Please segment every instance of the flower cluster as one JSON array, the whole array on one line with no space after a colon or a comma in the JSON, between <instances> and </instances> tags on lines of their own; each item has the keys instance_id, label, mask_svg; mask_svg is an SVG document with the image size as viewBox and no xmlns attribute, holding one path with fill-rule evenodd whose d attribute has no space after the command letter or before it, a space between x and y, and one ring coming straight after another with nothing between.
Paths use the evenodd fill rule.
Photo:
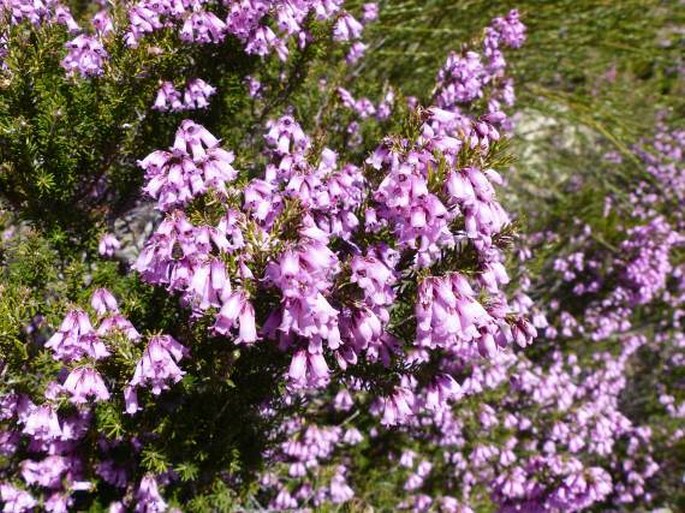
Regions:
<instances>
[{"instance_id":1,"label":"flower cluster","mask_svg":"<svg viewBox=\"0 0 685 513\"><path fill-rule=\"evenodd\" d=\"M206 169L213 153L220 151L217 140L203 128L189 121L183 122L170 152L154 152L141 162L149 181L145 189L168 214L137 259L136 268L149 281L182 292L184 301L199 315L213 308L214 332L225 335L239 327L238 344L270 340L292 355L288 373L292 386L321 387L329 383L332 360L343 371L366 359L388 367L404 360L427 364L437 350L473 355L472 346L490 357L516 338L524 346L536 331L517 317L499 286L509 281L492 238L507 222L488 176L497 178L497 173L473 168L446 170L440 179L436 151L453 161L463 143L454 135L434 136L429 123L441 123L431 114L416 141L385 139L367 162L382 177L376 186L353 164L340 165L335 151L324 147L313 164L311 139L290 115L267 123L266 154L269 159L263 178L253 178L241 192L222 185L236 177L233 169L210 188L199 179L199 186L193 187L199 165ZM443 260L443 253L471 244L478 255L478 280L473 283L457 273L419 279L415 306L416 340L401 341L391 332L391 310L397 298L394 286L407 273L424 272ZM422 406L414 399L416 380L406 375L383 403L383 423L395 423ZM194 225L179 208L212 189L218 190L222 204L217 225ZM446 403L457 396L455 382L442 370L428 389L432 406L437 399ZM278 295L259 327L251 299L272 289ZM385 230L394 236L382 243L364 243L358 230L362 223L369 234ZM347 297L345 279L356 288L359 299L352 301ZM476 291L492 296L487 311L478 300ZM330 245L336 238L347 242L344 250L332 250ZM453 228L460 218L468 228L464 231ZM471 196L465 186L449 186L456 179L469 186ZM459 197L450 198L449 190L458 190Z\"/></svg>"},{"instance_id":2,"label":"flower cluster","mask_svg":"<svg viewBox=\"0 0 685 513\"><path fill-rule=\"evenodd\" d=\"M5 456L22 455L17 476L38 495L33 495L4 480L0 486L0 495L6 511L28 511L40 503L47 511L66 511L76 504L75 493L93 490L97 477L118 488L129 486L127 470L114 462L114 454L127 443L135 447L134 440L119 440L115 442L93 432L97 402L112 402L114 379L102 373L108 361L135 350L142 337L131 323L120 313L117 301L108 290L100 288L92 293L91 306L99 321L94 327L87 312L78 309L69 311L58 329L45 345L62 365L59 381L48 382L42 403L36 403L24 393L12 392L0 399L0 454ZM151 338L117 402L123 405L130 415L139 410L135 387L151 387L153 394L158 394L183 374L176 364L188 351L167 334ZM101 458L93 475L88 467L86 447L90 436L99 436ZM147 475L140 482L136 504L141 505L156 487L155 479ZM74 407L63 409L64 397ZM163 504L160 496L156 504Z\"/></svg>"},{"instance_id":3,"label":"flower cluster","mask_svg":"<svg viewBox=\"0 0 685 513\"><path fill-rule=\"evenodd\" d=\"M378 148L367 165L389 173L375 177L377 185L363 219L366 230L394 230L393 260L371 272L358 274L352 260L353 279L364 291L364 302L382 299L374 308L396 304L403 294L402 282L407 274L396 263L413 253L412 270L438 269L446 249L466 242L473 245L481 267L475 275L453 272L428 274L416 283L414 347L408 349L400 336L387 345L389 361L397 361L397 351L406 351L406 362L430 362L443 373L425 374L415 367L401 375L390 393L374 398L374 387L360 379L327 381L333 388L323 421L293 426L273 469L264 476L262 484L276 510L319 505L322 497L345 496L360 489L374 496L355 476L357 462L346 459L345 437L339 426L350 426L348 414L358 415L365 399L381 424L395 426L391 432L375 427L351 436L355 443L372 448L375 468L387 469L398 495L397 510L474 512L485 502L504 512L529 511L643 510L654 502L654 479L663 474L662 454L682 445L685 433L677 423L658 425L624 407L642 373L655 375L656 409L675 419L682 418L685 401L677 378L685 361L682 357L683 284L681 207L681 189L658 195L659 184L637 184L631 193L634 216L619 217L620 239L608 243L598 229L578 220L563 252L549 259L549 274L539 277L548 284L557 279L562 285L547 292L549 308L533 307L527 293L533 285L525 274L511 306L533 316L533 322L506 323L499 290L508 280L495 239L504 223L479 221L456 233L427 207L419 208L412 202L442 202L444 215L463 220L472 204L492 202L497 174L474 167L454 170L443 190L431 188L436 171L431 169L424 184L415 169L432 158L393 140ZM683 136L661 132L651 150L637 148L651 176L664 178L664 185L679 181ZM458 117L434 108L423 129L429 145L435 133L440 133L442 119L454 124ZM546 232L532 238L531 247L520 252L523 261L567 234ZM537 330L543 333L532 352L502 352L499 347L513 340L523 347ZM355 339L392 325L393 308L387 325L381 312ZM459 145L440 139L442 157L471 146L458 138ZM446 225L445 238L420 232L425 218L437 233ZM507 32L495 22L514 46L521 32L515 25ZM661 362L650 371L639 364L647 354ZM420 255L431 243L416 244L421 236L441 249ZM585 350L567 345L578 338L589 341ZM604 216L614 216L619 207L609 202ZM303 358L295 369L305 373L310 361ZM450 357L437 358L437 348ZM477 359L478 353L490 356L486 361ZM469 128L469 119L457 121Z\"/></svg>"},{"instance_id":4,"label":"flower cluster","mask_svg":"<svg viewBox=\"0 0 685 513\"><path fill-rule=\"evenodd\" d=\"M513 102L513 92L511 82L505 78L506 63L502 51L503 47L519 48L525 39L525 27L520 21L517 11L512 11L505 17L495 19L490 27L486 27L486 35L483 42L483 55L471 50L461 54L451 53L437 77L436 106L446 109L452 109L459 105L465 106L484 97L484 87L491 85L496 86L496 93L489 97L490 111L496 111L501 99L510 106Z\"/></svg>"},{"instance_id":5,"label":"flower cluster","mask_svg":"<svg viewBox=\"0 0 685 513\"><path fill-rule=\"evenodd\" d=\"M532 414L524 422L508 423L518 431L513 433L528 455L524 458L513 446L514 467L507 463L505 472L486 479L494 479L494 500L504 512L541 508L577 511L598 507L618 509L642 509L652 502L655 476L664 476L663 468L673 464L659 455L683 442L684 431L663 421L652 422L645 416L625 410L625 398L635 393L636 385L644 395L646 381L655 393L653 408L662 408L666 416L679 416L682 396L674 382L682 366L682 336L683 275L681 270L683 226L679 208L672 212L673 204L682 204L681 191L670 188L661 196L659 183L638 182L630 192L630 216L622 215L623 204L613 198L605 203L604 218L617 224L619 231L609 243L607 234L576 218L571 234L546 231L530 239L534 251L547 244L556 244L564 250L548 260L549 271L559 285L548 293L546 315L538 313L539 328L543 328L544 338L538 340L538 347L548 347L544 358L533 361L521 354L509 369L515 392L507 398L508 411ZM654 178L665 178L664 186L677 176L684 138L660 128L652 144L645 141L634 151ZM582 339L603 344L576 349L566 344ZM492 425L501 425L502 420L493 420ZM652 363L643 365L646 355ZM532 416L544 410L544 417Z\"/></svg>"},{"instance_id":6,"label":"flower cluster","mask_svg":"<svg viewBox=\"0 0 685 513\"><path fill-rule=\"evenodd\" d=\"M68 52L61 65L66 69L68 74L72 75L78 73L84 77L96 76L103 73L103 67L108 55L101 42L96 36L91 36L82 34L65 44Z\"/></svg>"},{"instance_id":7,"label":"flower cluster","mask_svg":"<svg viewBox=\"0 0 685 513\"><path fill-rule=\"evenodd\" d=\"M225 184L233 180L237 174L231 165L234 159L233 154L219 147L219 141L203 127L187 119L178 130L172 147L167 151L156 151L141 161L140 165L146 172L147 185L144 190L149 195L158 200L159 207L163 210L168 210L173 206L186 204L194 197L211 190L223 195L227 194Z\"/></svg>"},{"instance_id":8,"label":"flower cluster","mask_svg":"<svg viewBox=\"0 0 685 513\"><path fill-rule=\"evenodd\" d=\"M342 1L329 1L311 0L295 3L288 1L267 2L263 1L243 2L225 2L198 0L180 2L141 0L130 4L128 12L129 26L125 38L129 46L138 46L146 35L170 28L175 29L182 41L195 44L220 44L228 35L239 39L247 53L264 56L275 52L283 61L289 56L288 41L293 38L301 48L305 46L311 38L308 30L310 17L319 21L337 18L334 34L337 40L346 40L359 37L362 26L355 18L341 8ZM226 14L218 16L211 7L222 6Z\"/></svg>"},{"instance_id":9,"label":"flower cluster","mask_svg":"<svg viewBox=\"0 0 685 513\"><path fill-rule=\"evenodd\" d=\"M488 112L477 118L441 101L436 93L437 104L415 112L415 137L386 136L362 165L341 162L338 150L318 145L290 113L266 122L263 172L238 188L244 173L224 159L221 177L206 174L216 166L214 154L233 155L206 129L186 119L180 126L172 149L154 152L139 163L146 172L145 190L165 216L133 265L146 281L177 293L199 323L210 326L210 334L231 340L243 353L271 344L288 357L282 372L290 395L280 401L309 403L336 390L334 405L339 412L366 405L379 425L420 429L431 415L450 416L451 406L463 397L504 384L511 361L502 350L514 343L525 348L536 335L536 328L523 317L527 311L509 303L504 254L496 239L511 221L498 200L495 187L504 183L497 170L478 166L504 133L506 117L492 101ZM263 489L274 509L294 508L306 503L343 502L353 497L347 465L338 465L326 485L314 490L310 480L333 461L338 450L365 438L360 431L335 429L302 418L288 423L273 435L289 440L265 458L276 466L262 476ZM343 108L355 109L363 121L378 115L369 101L356 101L347 90L339 88ZM340 18L336 27L338 38L357 37L357 27L350 19ZM518 21L515 14L493 26L497 35L512 23L512 41ZM482 95L499 94L494 77L482 83ZM482 368L483 356L497 363L490 372ZM281 478L282 463L286 465L291 485ZM375 393L366 394L380 378L384 382ZM502 44L517 45L502 34ZM424 465L421 480L430 472Z\"/></svg>"},{"instance_id":10,"label":"flower cluster","mask_svg":"<svg viewBox=\"0 0 685 513\"><path fill-rule=\"evenodd\" d=\"M291 418L281 427L277 435L279 439L286 439L269 455L269 460L286 471L281 475L277 472L268 472L261 477L261 487L272 494L273 498L269 504L269 508L280 511L297 508L301 501L311 501L312 505L320 506L327 503L339 504L349 501L355 494L346 481L347 469L343 466L338 466L327 480L322 471L326 469L326 464L335 452L357 445L362 439L361 433L354 427L345 429L338 426L325 426L309 425L303 418ZM298 479L319 477L321 483L315 490L307 479L297 490L291 491L286 485L286 477Z\"/></svg>"},{"instance_id":11,"label":"flower cluster","mask_svg":"<svg viewBox=\"0 0 685 513\"><path fill-rule=\"evenodd\" d=\"M71 32L75 32L80 29L72 16L69 8L54 0L33 2L24 0L9 0L4 2L0 7L0 12L3 16L8 15L10 24L15 25L20 23L26 21L34 25L39 25L45 23L52 23L64 25Z\"/></svg>"},{"instance_id":12,"label":"flower cluster","mask_svg":"<svg viewBox=\"0 0 685 513\"><path fill-rule=\"evenodd\" d=\"M163 112L170 111L174 112L206 108L209 104L209 98L216 93L216 89L201 79L195 79L188 82L186 88L183 92L178 91L174 86L172 82L165 82L161 85L152 108Z\"/></svg>"},{"instance_id":13,"label":"flower cluster","mask_svg":"<svg viewBox=\"0 0 685 513\"><path fill-rule=\"evenodd\" d=\"M103 236L97 249L103 257L123 257L91 266L83 283L94 284L89 305L73 303L52 332L41 312L26 323L15 361L0 359L0 376L35 359L41 371L0 387L0 502L7 511L82 509L92 495L113 511L166 511L206 493L212 508L228 496L275 511L335 507L358 498L371 504L382 492L387 509L444 512L641 511L658 503L654 482L681 473L685 395L682 388L685 308L683 132L660 126L653 141L642 141L631 156L644 164L644 179L629 184L629 207L614 195L604 199L604 215L588 219L583 208L542 225L511 260L512 218L500 201L506 188L506 143L514 124L505 111L515 100L504 51L522 46L526 31L515 11L495 20L483 32L482 45L451 53L437 74L435 88L428 97L400 102L401 90L390 85L371 93L352 83L364 53L363 29L379 15L374 3L346 11L342 1L126 1L120 13L98 12L91 20L93 36L84 33L59 3L11 1L2 4L12 23L58 23L70 39L62 65L71 74L105 80L120 51L159 57L170 45L208 56L233 45L265 59L249 59L249 70L229 77L247 85L241 97L258 120L250 133L235 134L205 107L225 92L197 78L161 82L153 75L146 95L161 83L156 99L142 101L162 127L176 118L164 113L190 111L167 148L139 155L147 204L135 206L158 211L132 267L113 232ZM306 64L305 48L325 31L326 44L340 45L345 63L318 83L326 105L305 106L286 88L273 104L274 82L290 77L280 62L296 51ZM120 304L101 283L124 274L146 298ZM123 311L146 333L143 338Z\"/></svg>"},{"instance_id":14,"label":"flower cluster","mask_svg":"<svg viewBox=\"0 0 685 513\"><path fill-rule=\"evenodd\" d=\"M229 36L239 39L247 54L265 56L275 52L281 60L286 60L290 52L288 45L293 39L301 50L313 39L310 31L312 22L333 21L333 35L336 42L357 41L360 37L364 25L377 17L376 3L364 4L361 23L342 8L343 0L308 0L303 2L279 1L275 2L259 1L232 2L215 0L190 0L182 2L148 0L124 1L128 21L123 40L130 48L138 48L147 36L157 32L173 32L185 44L220 44ZM90 22L96 34L90 35L81 33L66 44L67 54L61 63L69 75L77 74L85 78L101 75L109 55L104 45L106 37L114 32L113 15L106 8L94 14ZM6 12L12 26L26 21L34 25L45 24L64 24L71 33L79 33L82 29L72 16L68 8L55 0L32 2L24 0L10 0L0 5L0 16ZM206 100L214 92L200 80L194 84L190 84L181 101L176 98L181 95L168 85L163 86L154 105L161 110L183 110L206 107ZM350 54L360 56L363 51L358 45ZM0 34L0 42L6 37L3 30Z\"/></svg>"}]
</instances>

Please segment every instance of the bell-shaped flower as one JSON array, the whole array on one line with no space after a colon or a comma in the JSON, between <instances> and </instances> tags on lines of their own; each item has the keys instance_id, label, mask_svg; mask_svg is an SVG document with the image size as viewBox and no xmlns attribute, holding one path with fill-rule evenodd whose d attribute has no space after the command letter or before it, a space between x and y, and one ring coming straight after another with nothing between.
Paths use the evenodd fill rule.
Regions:
<instances>
[{"instance_id":1,"label":"bell-shaped flower","mask_svg":"<svg viewBox=\"0 0 685 513\"><path fill-rule=\"evenodd\" d=\"M118 305L116 300L109 290L102 288L97 288L91 297L90 304L100 317L109 311L114 313L118 313Z\"/></svg>"},{"instance_id":2,"label":"bell-shaped flower","mask_svg":"<svg viewBox=\"0 0 685 513\"><path fill-rule=\"evenodd\" d=\"M63 389L71 394L70 401L75 404L83 404L88 402L89 395L97 401L109 400L110 395L99 372L95 369L88 367L78 367L73 369L63 384Z\"/></svg>"},{"instance_id":3,"label":"bell-shaped flower","mask_svg":"<svg viewBox=\"0 0 685 513\"><path fill-rule=\"evenodd\" d=\"M159 492L157 482L154 476L147 474L141 480L139 487L135 494L135 506L134 511L137 513L161 513L167 510L167 505Z\"/></svg>"},{"instance_id":4,"label":"bell-shaped flower","mask_svg":"<svg viewBox=\"0 0 685 513\"><path fill-rule=\"evenodd\" d=\"M49 405L43 405L41 406L31 406L26 414L22 419L24 426L22 431L37 440L43 440L48 441L57 439L62 436L62 430L56 413L53 407Z\"/></svg>"},{"instance_id":5,"label":"bell-shaped flower","mask_svg":"<svg viewBox=\"0 0 685 513\"><path fill-rule=\"evenodd\" d=\"M96 359L107 357L109 353L106 348L93 329L87 314L81 310L73 310L68 312L59 329L46 343L45 347L53 350L55 360L72 361L77 360L86 355Z\"/></svg>"},{"instance_id":6,"label":"bell-shaped flower","mask_svg":"<svg viewBox=\"0 0 685 513\"><path fill-rule=\"evenodd\" d=\"M176 364L187 354L188 350L174 339L167 335L153 336L136 366L134 374L130 382L130 386L151 386L153 394L158 395L164 390L169 389L169 382L176 383L181 380L185 373Z\"/></svg>"},{"instance_id":7,"label":"bell-shaped flower","mask_svg":"<svg viewBox=\"0 0 685 513\"><path fill-rule=\"evenodd\" d=\"M245 291L241 290L236 290L228 296L217 315L215 324L213 329L218 333L226 336L237 324L239 328L238 336L235 340L236 343L244 343L249 344L256 341L257 337L254 308L250 302Z\"/></svg>"}]
</instances>

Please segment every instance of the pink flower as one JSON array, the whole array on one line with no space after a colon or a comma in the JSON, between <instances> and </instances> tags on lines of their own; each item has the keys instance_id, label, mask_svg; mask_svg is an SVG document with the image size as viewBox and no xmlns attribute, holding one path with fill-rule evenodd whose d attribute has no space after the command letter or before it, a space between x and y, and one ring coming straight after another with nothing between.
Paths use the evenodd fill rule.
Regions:
<instances>
[{"instance_id":1,"label":"pink flower","mask_svg":"<svg viewBox=\"0 0 685 513\"><path fill-rule=\"evenodd\" d=\"M94 331L87 314L81 310L73 310L68 312L59 329L46 343L45 347L53 350L55 359L66 361L72 361L77 360L86 355L96 359L106 358L110 354L103 343L100 340Z\"/></svg>"},{"instance_id":2,"label":"pink flower","mask_svg":"<svg viewBox=\"0 0 685 513\"><path fill-rule=\"evenodd\" d=\"M70 401L76 404L85 404L88 400L88 396L93 396L96 401L108 400L110 395L98 371L89 367L78 367L73 369L63 384L64 389L72 394Z\"/></svg>"},{"instance_id":3,"label":"pink flower","mask_svg":"<svg viewBox=\"0 0 685 513\"><path fill-rule=\"evenodd\" d=\"M169 335L159 335L151 339L136 367L133 377L130 382L130 386L142 386L148 384L152 387L152 393L156 395L169 388L168 382L177 383L185 373L176 364L187 354L188 350Z\"/></svg>"},{"instance_id":4,"label":"pink flower","mask_svg":"<svg viewBox=\"0 0 685 513\"><path fill-rule=\"evenodd\" d=\"M405 423L409 417L413 416L414 395L411 391L403 387L397 387L392 396L382 399L382 412L381 425L390 426Z\"/></svg>"},{"instance_id":5,"label":"pink flower","mask_svg":"<svg viewBox=\"0 0 685 513\"><path fill-rule=\"evenodd\" d=\"M237 290L229 295L217 315L214 327L214 331L221 334L226 335L237 325L239 326L239 332L238 336L235 340L236 344L244 343L249 344L255 342L257 338L255 319L255 312L253 306L249 301L245 291Z\"/></svg>"},{"instance_id":6,"label":"pink flower","mask_svg":"<svg viewBox=\"0 0 685 513\"><path fill-rule=\"evenodd\" d=\"M354 491L349 486L342 471L345 467L337 469L339 470L331 479L330 487L331 501L335 504L340 504L349 501L354 495Z\"/></svg>"},{"instance_id":7,"label":"pink flower","mask_svg":"<svg viewBox=\"0 0 685 513\"><path fill-rule=\"evenodd\" d=\"M306 373L307 365L307 352L304 350L300 350L296 352L291 361L289 372L290 378L296 382L303 381Z\"/></svg>"},{"instance_id":8,"label":"pink flower","mask_svg":"<svg viewBox=\"0 0 685 513\"><path fill-rule=\"evenodd\" d=\"M55 8L54 20L58 23L65 25L70 33L78 32L80 28L76 22L71 14L70 10L66 7L59 5L58 4Z\"/></svg>"},{"instance_id":9,"label":"pink flower","mask_svg":"<svg viewBox=\"0 0 685 513\"><path fill-rule=\"evenodd\" d=\"M82 34L65 44L65 46L68 50L67 56L62 60L61 65L67 70L67 74L72 75L77 72L83 77L89 77L103 74L103 67L108 55L99 39L93 36Z\"/></svg>"},{"instance_id":10,"label":"pink flower","mask_svg":"<svg viewBox=\"0 0 685 513\"><path fill-rule=\"evenodd\" d=\"M37 501L27 492L19 489L7 483L0 484L0 498L4 504L4 511L12 513L19 513L31 510L38 505Z\"/></svg>"},{"instance_id":11,"label":"pink flower","mask_svg":"<svg viewBox=\"0 0 685 513\"><path fill-rule=\"evenodd\" d=\"M172 82L164 81L158 91L156 98L152 108L163 112L169 110L174 111L178 111L183 109L182 99L181 94L177 91Z\"/></svg>"},{"instance_id":12,"label":"pink flower","mask_svg":"<svg viewBox=\"0 0 685 513\"><path fill-rule=\"evenodd\" d=\"M213 13L206 11L194 12L187 17L180 31L180 39L187 42L204 43L220 43L225 37L226 24Z\"/></svg>"},{"instance_id":13,"label":"pink flower","mask_svg":"<svg viewBox=\"0 0 685 513\"><path fill-rule=\"evenodd\" d=\"M201 79L195 79L188 82L188 84L183 96L185 109L201 109L206 108L209 104L209 99L216 91L216 89Z\"/></svg>"},{"instance_id":14,"label":"pink flower","mask_svg":"<svg viewBox=\"0 0 685 513\"><path fill-rule=\"evenodd\" d=\"M353 16L345 12L338 19L334 26L333 37L335 41L347 41L360 38L363 30L363 25L356 20Z\"/></svg>"},{"instance_id":15,"label":"pink flower","mask_svg":"<svg viewBox=\"0 0 685 513\"><path fill-rule=\"evenodd\" d=\"M362 19L363 23L368 23L374 21L378 18L378 3L373 2L363 4L362 9L363 12Z\"/></svg>"},{"instance_id":16,"label":"pink flower","mask_svg":"<svg viewBox=\"0 0 685 513\"><path fill-rule=\"evenodd\" d=\"M97 330L97 334L100 336L105 336L113 332L122 332L129 340L136 341L140 339L141 335L132 324L132 323L118 313L102 320Z\"/></svg>"},{"instance_id":17,"label":"pink flower","mask_svg":"<svg viewBox=\"0 0 685 513\"><path fill-rule=\"evenodd\" d=\"M94 292L91 298L91 305L96 312L101 316L110 311L114 313L118 313L118 305L116 300L112 294L106 288L97 288Z\"/></svg>"},{"instance_id":18,"label":"pink flower","mask_svg":"<svg viewBox=\"0 0 685 513\"><path fill-rule=\"evenodd\" d=\"M23 432L31 436L37 440L54 440L62 436L62 432L57 415L53 407L49 405L43 405L41 406L34 406L30 407L28 414L22 419L24 424Z\"/></svg>"},{"instance_id":19,"label":"pink flower","mask_svg":"<svg viewBox=\"0 0 685 513\"><path fill-rule=\"evenodd\" d=\"M105 234L99 242L98 249L101 256L112 257L121 245L114 235L110 234Z\"/></svg>"},{"instance_id":20,"label":"pink flower","mask_svg":"<svg viewBox=\"0 0 685 513\"><path fill-rule=\"evenodd\" d=\"M94 15L91 22L93 26L100 36L104 36L114 31L112 20L110 16L106 10L102 10Z\"/></svg>"},{"instance_id":21,"label":"pink flower","mask_svg":"<svg viewBox=\"0 0 685 513\"><path fill-rule=\"evenodd\" d=\"M147 474L142 478L138 489L135 494L136 504L134 511L137 513L161 513L167 510L167 505L161 496L158 489L157 481L151 474Z\"/></svg>"},{"instance_id":22,"label":"pink flower","mask_svg":"<svg viewBox=\"0 0 685 513\"><path fill-rule=\"evenodd\" d=\"M127 414L132 415L141 410L143 408L139 407L137 393L134 387L130 386L126 386L124 390L125 410Z\"/></svg>"},{"instance_id":23,"label":"pink flower","mask_svg":"<svg viewBox=\"0 0 685 513\"><path fill-rule=\"evenodd\" d=\"M71 468L71 462L67 457L56 455L51 455L40 461L28 460L24 460L21 465L21 471L22 477L27 484L32 485L36 484L42 487L49 488L60 488L62 475Z\"/></svg>"}]
</instances>

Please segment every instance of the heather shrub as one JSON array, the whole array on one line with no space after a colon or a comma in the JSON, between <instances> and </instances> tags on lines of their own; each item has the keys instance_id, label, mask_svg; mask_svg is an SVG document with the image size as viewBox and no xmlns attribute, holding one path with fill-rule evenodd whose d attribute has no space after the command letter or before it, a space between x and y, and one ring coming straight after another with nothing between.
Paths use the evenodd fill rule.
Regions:
<instances>
[{"instance_id":1,"label":"heather shrub","mask_svg":"<svg viewBox=\"0 0 685 513\"><path fill-rule=\"evenodd\" d=\"M469 13L456 30L461 36L439 49L441 29L429 23L439 13L449 21L455 6L330 1L249 1L30 2L10 0L0 4L0 397L0 503L5 511L446 511L623 511L682 506L683 410L683 142L671 94L680 87L677 57L671 48L642 76L621 57L612 76L591 87L588 80L607 64L590 49L604 25L587 23L581 50L552 73L538 53L555 34L543 11L458 7ZM598 105L625 81L649 90L655 79L662 85L647 130L619 130L610 115L599 120L578 104ZM648 36L672 37L676 30L643 24L631 4L611 12L612 19L625 15ZM526 130L543 113L555 120L532 137ZM638 87L620 106L638 105L645 97ZM634 40L630 32L607 39L616 46ZM652 20L668 17L666 7L647 11ZM603 9L586 5L578 16L594 17ZM625 118L645 114L643 104Z\"/></svg>"}]
</instances>

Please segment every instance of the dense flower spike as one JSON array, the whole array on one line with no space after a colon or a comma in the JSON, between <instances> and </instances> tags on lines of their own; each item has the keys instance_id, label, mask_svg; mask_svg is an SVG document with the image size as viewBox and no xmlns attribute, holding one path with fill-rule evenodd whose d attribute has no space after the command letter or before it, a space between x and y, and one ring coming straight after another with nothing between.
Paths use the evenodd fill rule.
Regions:
<instances>
[{"instance_id":1,"label":"dense flower spike","mask_svg":"<svg viewBox=\"0 0 685 513\"><path fill-rule=\"evenodd\" d=\"M476 385L465 382L463 390L452 373L459 371L445 356L470 364L482 355L492 357L514 340L524 347L536 333L509 305L500 287L508 282L500 251L491 242L510 220L496 199L494 186L503 183L496 171L456 167L457 157L462 148L477 148L484 153L500 136L498 129L504 118L497 112L475 121L448 105L437 105L420 128L417 140L383 140L366 164L382 178L370 182L364 170L350 163L340 163L337 151L324 147L313 154L312 139L291 114L267 122L265 135L267 163L263 175L254 178L239 192L227 185L239 175L230 165L233 158L206 129L187 120L182 123L170 150L154 152L139 163L146 172L146 191L167 214L134 264L145 280L181 293L182 303L192 308L195 319L208 315L214 319L211 333L233 339L235 344L274 343L290 355L286 374L291 390L326 388L336 368L348 372L362 361L384 366L417 365L427 367L434 357L438 366L420 382L410 373L399 376L391 388L370 406L382 425L410 424L424 412L442 412ZM125 394L128 413L139 410L136 388L149 383L155 395L184 375L176 364L185 354L185 347L175 352L152 338ZM407 339L394 335L393 309L401 286L418 271L429 273L417 283L414 318L417 330ZM446 254L470 244L478 254L478 280L457 273L430 276L431 267L441 265ZM223 213L217 225L196 224L183 209L197 196L216 193ZM362 119L387 119L394 100L390 92L378 107L365 98L356 101L348 90L338 88L343 104ZM317 492L318 501L342 502L353 495L341 469L332 480L329 489ZM362 27L345 12L336 21L334 37L340 40L358 39ZM162 85L155 106L159 109L181 110L181 95L169 84ZM358 239L362 225L371 234L389 230L393 239L369 246ZM274 508L295 507L300 496L280 487L275 496ZM268 290L277 297L261 305L262 325L252 301ZM220 172L211 178L204 174L215 153L220 156ZM477 97L492 81L486 68ZM373 6L365 6L365 22L375 18ZM292 476L304 476L302 465L291 466ZM331 244L336 239L346 241L343 251ZM342 293L349 286L353 302ZM241 199L241 209L235 209L235 196ZM442 157L448 169L440 169Z\"/></svg>"},{"instance_id":2,"label":"dense flower spike","mask_svg":"<svg viewBox=\"0 0 685 513\"><path fill-rule=\"evenodd\" d=\"M336 394L335 408L350 412L360 400L376 415L380 426L411 426L428 413L446 415L451 404L480 385L476 379L459 384L464 374L451 360L474 362L478 352L496 359L495 347L507 346L507 332L525 324L508 305L500 286L508 281L490 241L507 223L490 182L498 183L495 171L470 171L455 167L460 148L478 148L484 152L499 137L497 116L476 121L443 108L420 126L418 139L384 139L367 164L344 162L343 151L323 146L288 113L265 123L264 172L242 177L232 166L234 157L209 130L189 119L182 122L170 149L154 152L139 162L147 180L144 190L164 216L133 266L145 280L177 293L199 326L209 316L212 335L232 341L240 352L276 349L284 353L284 365L275 370L288 388L285 404L307 401L307 394L346 383ZM105 433L95 433L93 426L107 418L110 404L137 419L165 400L161 393L180 381L197 363L189 349L168 335L154 335L140 348L140 336L108 289L97 288L90 299L96 326L84 311L73 308L45 345L62 368L59 379L46 384L44 404L36 405L23 396L8 400L0 429L1 453L15 455L24 436L31 457L20 462L20 477L31 490L43 488L42 505L57 512L75 506L74 492L92 491L90 462L81 451L91 438L96 441L94 474L123 493L110 510L162 511L168 508L158 489L178 479L172 471L158 475L133 471L134 459L151 441L150 432L137 437L111 437L120 424L111 416ZM379 16L375 4L362 5L360 21L342 8L342 2L230 2L147 2L129 4L125 43L157 56L165 49L146 46L156 32L174 32L182 42L194 45L218 44L235 35L247 53L266 56L272 52L285 61L295 44L302 50L309 42L312 19L329 20L332 40L349 44L348 63L358 62L367 47L359 40L364 26ZM347 465L337 464L316 489L308 489L308 479L328 465L338 452L374 436L350 427L321 428L302 417L267 436L289 439L273 454L273 462L286 462L290 480L302 480L298 491L277 476L263 489L275 491L271 505L278 509L349 501L355 494ZM103 75L122 21L103 9L91 20L94 35L80 34L71 41L62 64L69 74L89 78ZM360 123L387 121L395 105L392 88L377 104L340 86L336 92L356 119L346 128L351 146L362 145ZM205 109L216 90L201 79L192 79L179 92L171 82L163 82L151 107L162 112ZM477 277L437 271L447 254L472 241L479 255ZM19 509L38 505L28 492L3 483L3 501ZM366 400L361 392L372 385L354 374L376 365L389 380ZM448 177L458 173L472 181L473 195L446 196ZM127 251L112 233L102 237L97 251L104 257L123 256ZM423 461L405 489L417 491L431 471L431 464ZM78 28L66 9L55 7L55 21L75 32ZM405 305L415 329L403 330L396 312ZM50 12L25 10L32 23L45 22ZM255 100L264 92L254 78L249 83ZM459 330L450 324L449 314L456 313ZM416 504L432 502L423 494ZM437 171L444 159L448 172ZM66 396L72 409L61 408Z\"/></svg>"},{"instance_id":3,"label":"dense flower spike","mask_svg":"<svg viewBox=\"0 0 685 513\"><path fill-rule=\"evenodd\" d=\"M187 119L181 125L176 134L173 146L167 151L155 151L138 163L145 170L148 183L144 190L149 195L159 201L159 205L162 210L168 210L174 206L187 204L192 198L212 190L226 196L226 183L231 181L237 176L237 172L231 165L234 159L233 154L218 147L219 141L203 127Z\"/></svg>"}]
</instances>

